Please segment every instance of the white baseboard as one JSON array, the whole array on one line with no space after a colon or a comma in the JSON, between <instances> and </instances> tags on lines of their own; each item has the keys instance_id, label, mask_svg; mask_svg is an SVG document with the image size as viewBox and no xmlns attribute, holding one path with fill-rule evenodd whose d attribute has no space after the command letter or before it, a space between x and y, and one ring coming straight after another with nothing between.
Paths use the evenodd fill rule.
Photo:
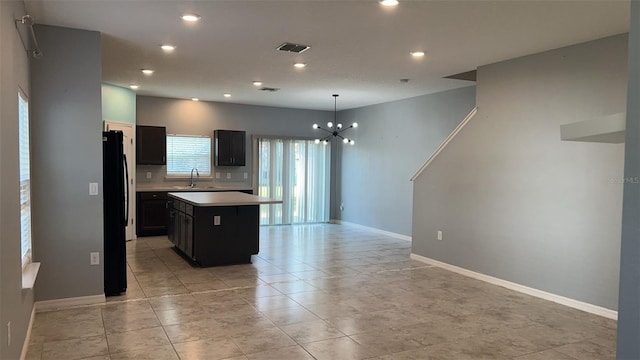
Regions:
<instances>
[{"instance_id":1,"label":"white baseboard","mask_svg":"<svg viewBox=\"0 0 640 360\"><path fill-rule=\"evenodd\" d=\"M384 235L402 240L408 241L412 241L412 237L379 229L358 224L335 219L331 219L329 223L346 225L354 227L373 232Z\"/></svg>"},{"instance_id":2,"label":"white baseboard","mask_svg":"<svg viewBox=\"0 0 640 360\"><path fill-rule=\"evenodd\" d=\"M39 301L35 303L35 308L37 312L40 312L72 307L92 305L100 304L107 302L104 294L99 295L87 296L69 298L49 300L43 301Z\"/></svg>"},{"instance_id":3,"label":"white baseboard","mask_svg":"<svg viewBox=\"0 0 640 360\"><path fill-rule=\"evenodd\" d=\"M30 339L33 325L35 318L35 314L36 310L35 306L33 306L25 338L22 348L20 358L20 360L25 360L26 358L30 342Z\"/></svg>"},{"instance_id":4,"label":"white baseboard","mask_svg":"<svg viewBox=\"0 0 640 360\"><path fill-rule=\"evenodd\" d=\"M583 311L611 319L617 320L618 315L617 311L598 306L540 290L494 277L442 262L412 253L409 258L439 267L463 275L526 294L547 300Z\"/></svg>"}]
</instances>

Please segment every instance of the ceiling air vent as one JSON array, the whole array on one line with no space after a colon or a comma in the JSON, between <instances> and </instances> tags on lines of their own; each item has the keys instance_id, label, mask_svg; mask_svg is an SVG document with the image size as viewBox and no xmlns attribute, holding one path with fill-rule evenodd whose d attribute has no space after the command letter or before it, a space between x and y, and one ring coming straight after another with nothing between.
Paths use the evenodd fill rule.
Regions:
<instances>
[{"instance_id":1,"label":"ceiling air vent","mask_svg":"<svg viewBox=\"0 0 640 360\"><path fill-rule=\"evenodd\" d=\"M279 91L281 89L277 88L267 87L263 87L259 89L260 91L275 92Z\"/></svg>"},{"instance_id":2,"label":"ceiling air vent","mask_svg":"<svg viewBox=\"0 0 640 360\"><path fill-rule=\"evenodd\" d=\"M311 48L309 47L311 46L288 43L284 43L277 48L277 50L291 52L297 53L301 53Z\"/></svg>"}]
</instances>

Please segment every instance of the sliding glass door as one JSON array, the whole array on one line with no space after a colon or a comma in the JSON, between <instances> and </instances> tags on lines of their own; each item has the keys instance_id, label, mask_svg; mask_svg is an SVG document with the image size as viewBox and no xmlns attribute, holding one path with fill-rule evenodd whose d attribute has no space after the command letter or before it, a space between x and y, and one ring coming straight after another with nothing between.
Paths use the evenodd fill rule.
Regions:
<instances>
[{"instance_id":1,"label":"sliding glass door","mask_svg":"<svg viewBox=\"0 0 640 360\"><path fill-rule=\"evenodd\" d=\"M261 205L260 220L263 225L327 222L329 218L329 187L330 165L330 147L316 144L311 140L267 138L258 138L258 195L281 200L284 204Z\"/></svg>"}]
</instances>

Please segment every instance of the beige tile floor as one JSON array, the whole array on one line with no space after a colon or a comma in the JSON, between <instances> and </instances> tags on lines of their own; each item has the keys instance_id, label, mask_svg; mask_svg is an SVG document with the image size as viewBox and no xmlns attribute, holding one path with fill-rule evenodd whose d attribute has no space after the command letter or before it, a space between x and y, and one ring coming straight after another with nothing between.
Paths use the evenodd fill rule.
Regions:
<instances>
[{"instance_id":1,"label":"beige tile floor","mask_svg":"<svg viewBox=\"0 0 640 360\"><path fill-rule=\"evenodd\" d=\"M174 251L166 237L143 238L127 243L129 288L126 295L108 298L107 304L36 313L27 359L61 360L180 359L278 359L507 359L530 360L614 359L616 322L469 278L409 259L410 243L347 226L323 225L267 227L261 229L261 250L251 264L209 268L192 267Z\"/></svg>"}]
</instances>

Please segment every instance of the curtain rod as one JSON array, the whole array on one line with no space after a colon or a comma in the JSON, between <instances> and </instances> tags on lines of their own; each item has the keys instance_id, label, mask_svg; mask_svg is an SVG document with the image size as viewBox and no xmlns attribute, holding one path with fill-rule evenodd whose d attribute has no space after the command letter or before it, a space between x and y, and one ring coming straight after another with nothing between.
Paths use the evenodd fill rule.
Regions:
<instances>
[{"instance_id":1,"label":"curtain rod","mask_svg":"<svg viewBox=\"0 0 640 360\"><path fill-rule=\"evenodd\" d=\"M20 31L18 31L19 36L21 40L26 51L31 54L35 58L41 58L43 55L39 48L33 27L34 21L32 17L27 14L18 19L15 20L16 28L18 27L18 24L25 25L28 27L33 46L33 49L30 49L28 45L24 40L22 35Z\"/></svg>"}]
</instances>

